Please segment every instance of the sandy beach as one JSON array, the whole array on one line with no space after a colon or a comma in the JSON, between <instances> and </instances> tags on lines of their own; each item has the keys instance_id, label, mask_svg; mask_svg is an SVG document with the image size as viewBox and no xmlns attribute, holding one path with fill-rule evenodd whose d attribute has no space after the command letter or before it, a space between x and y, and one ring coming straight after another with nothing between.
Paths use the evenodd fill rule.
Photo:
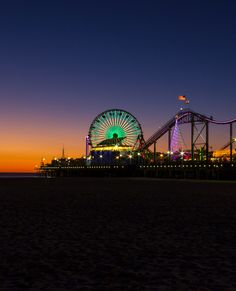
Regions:
<instances>
[{"instance_id":1,"label":"sandy beach","mask_svg":"<svg viewBox=\"0 0 236 291\"><path fill-rule=\"evenodd\" d=\"M36 178L14 179L2 179L0 181L0 247L1 251L0 268L0 290L56 290L166 290L196 290L231 291L236 290L236 183L232 182L161 180L142 178L79 178L45 179Z\"/></svg>"}]
</instances>

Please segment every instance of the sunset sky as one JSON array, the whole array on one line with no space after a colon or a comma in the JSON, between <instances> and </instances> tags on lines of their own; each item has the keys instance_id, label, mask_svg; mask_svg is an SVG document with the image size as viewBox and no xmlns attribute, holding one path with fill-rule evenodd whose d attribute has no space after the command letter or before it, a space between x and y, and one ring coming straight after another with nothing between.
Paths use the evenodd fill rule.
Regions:
<instances>
[{"instance_id":1,"label":"sunset sky","mask_svg":"<svg viewBox=\"0 0 236 291\"><path fill-rule=\"evenodd\" d=\"M15 1L7 0L0 3L0 33L1 37L0 54L0 128L1 132L0 147L0 171L33 171L34 165L39 163L43 156L49 161L55 156L59 156L64 143L66 155L73 157L79 157L85 153L85 138L92 120L102 111L113 108L119 108L129 111L138 119L142 126L145 138L147 138L179 110L180 104L177 99L177 95L187 95L190 99L190 107L194 110L207 115L212 115L217 120L224 120L236 117L236 5L233 1L201 0L197 1L119 0L110 1L96 0L56 0ZM213 126L210 135L210 144L216 150L228 141L227 128ZM165 137L158 146L165 149Z\"/></svg>"}]
</instances>

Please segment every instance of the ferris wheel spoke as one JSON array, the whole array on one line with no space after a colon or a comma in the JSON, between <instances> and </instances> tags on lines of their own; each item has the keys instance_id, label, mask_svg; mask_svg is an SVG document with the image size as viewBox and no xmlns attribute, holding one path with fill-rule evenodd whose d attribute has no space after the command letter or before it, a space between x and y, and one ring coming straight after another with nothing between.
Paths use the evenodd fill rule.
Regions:
<instances>
[{"instance_id":1,"label":"ferris wheel spoke","mask_svg":"<svg viewBox=\"0 0 236 291\"><path fill-rule=\"evenodd\" d=\"M123 127L127 130L131 129L132 131L132 127L133 128L131 124L128 123Z\"/></svg>"},{"instance_id":2,"label":"ferris wheel spoke","mask_svg":"<svg viewBox=\"0 0 236 291\"><path fill-rule=\"evenodd\" d=\"M99 131L104 130L105 131L107 129L108 125L104 123L101 123L99 130L98 128Z\"/></svg>"},{"instance_id":3,"label":"ferris wheel spoke","mask_svg":"<svg viewBox=\"0 0 236 291\"><path fill-rule=\"evenodd\" d=\"M113 125L113 120L111 116L112 115L108 115L107 122L108 120L109 127L112 127Z\"/></svg>"},{"instance_id":4,"label":"ferris wheel spoke","mask_svg":"<svg viewBox=\"0 0 236 291\"><path fill-rule=\"evenodd\" d=\"M122 117L122 113L119 113L118 121L118 125L122 127L123 120Z\"/></svg>"},{"instance_id":5,"label":"ferris wheel spoke","mask_svg":"<svg viewBox=\"0 0 236 291\"><path fill-rule=\"evenodd\" d=\"M128 128L129 126L129 122L128 124L127 120L124 120L122 126L124 129Z\"/></svg>"},{"instance_id":6,"label":"ferris wheel spoke","mask_svg":"<svg viewBox=\"0 0 236 291\"><path fill-rule=\"evenodd\" d=\"M117 124L117 111L115 109L114 114L114 124Z\"/></svg>"},{"instance_id":7,"label":"ferris wheel spoke","mask_svg":"<svg viewBox=\"0 0 236 291\"><path fill-rule=\"evenodd\" d=\"M121 125L123 128L126 122L126 117L124 117L128 114L124 112L122 112L121 119Z\"/></svg>"},{"instance_id":8,"label":"ferris wheel spoke","mask_svg":"<svg viewBox=\"0 0 236 291\"><path fill-rule=\"evenodd\" d=\"M109 126L109 123L107 122L106 115L104 115L100 117L101 123L101 125L103 125L107 127Z\"/></svg>"}]
</instances>

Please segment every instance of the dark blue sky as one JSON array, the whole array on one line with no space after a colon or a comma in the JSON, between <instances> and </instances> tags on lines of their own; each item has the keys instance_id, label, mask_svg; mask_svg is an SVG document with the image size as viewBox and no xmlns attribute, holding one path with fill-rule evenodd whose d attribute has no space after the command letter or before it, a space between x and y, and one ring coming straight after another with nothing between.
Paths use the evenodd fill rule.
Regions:
<instances>
[{"instance_id":1,"label":"dark blue sky","mask_svg":"<svg viewBox=\"0 0 236 291\"><path fill-rule=\"evenodd\" d=\"M0 2L0 33L1 37L0 56L0 77L1 115L2 123L9 118L19 124L46 124L58 131L67 126L75 130L76 142L82 145L82 139L86 133L93 118L102 111L112 108L123 108L134 114L142 124L146 138L180 108L176 97L183 94L189 96L191 108L202 113L212 115L217 119L227 119L236 116L236 57L236 4L232 1L152 1L148 0L144 1L88 1L71 0L59 1L9 1Z\"/></svg>"}]
</instances>

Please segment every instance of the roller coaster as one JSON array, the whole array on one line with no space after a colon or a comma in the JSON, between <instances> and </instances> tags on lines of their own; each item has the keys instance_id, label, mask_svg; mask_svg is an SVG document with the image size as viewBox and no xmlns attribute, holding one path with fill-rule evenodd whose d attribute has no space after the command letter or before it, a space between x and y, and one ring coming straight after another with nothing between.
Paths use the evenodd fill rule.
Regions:
<instances>
[{"instance_id":1,"label":"roller coaster","mask_svg":"<svg viewBox=\"0 0 236 291\"><path fill-rule=\"evenodd\" d=\"M222 147L222 149L229 147L230 149L230 161L232 161L233 145L236 139L233 136L233 125L236 121L236 118L231 120L223 121L219 121L215 120L212 116L208 117L208 116L198 113L188 108L187 109L183 109L178 112L150 137L140 146L140 151L144 151L154 145L154 161L156 158L156 143L163 135L168 134L168 152L171 152L171 143L173 135L172 132L173 127L177 124L182 124L191 123L191 157L194 161L194 153L196 149L200 146L205 150L205 159L207 162L209 155L209 125L210 123L218 125L229 125L229 142Z\"/></svg>"}]
</instances>

